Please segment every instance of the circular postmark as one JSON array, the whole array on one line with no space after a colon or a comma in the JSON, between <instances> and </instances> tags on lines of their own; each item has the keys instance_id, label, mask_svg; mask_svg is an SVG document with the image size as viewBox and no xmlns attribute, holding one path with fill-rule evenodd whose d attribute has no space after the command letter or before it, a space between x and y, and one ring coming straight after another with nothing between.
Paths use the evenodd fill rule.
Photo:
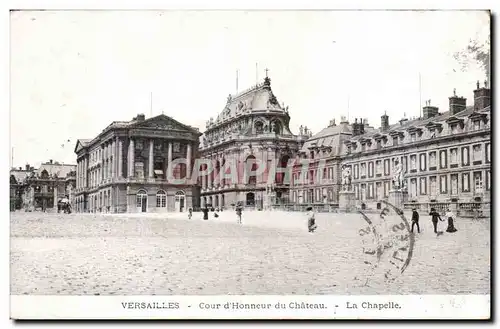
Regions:
<instances>
[{"instance_id":1,"label":"circular postmark","mask_svg":"<svg viewBox=\"0 0 500 329\"><path fill-rule=\"evenodd\" d=\"M381 276L387 282L391 282L404 273L411 261L415 242L414 236L410 232L410 225L408 221L405 217L403 211L386 201L383 201L383 206L379 213L369 215L362 211L359 211L365 223L364 227L358 231L362 245L364 259L364 263L368 265L368 269L364 275L368 276L365 285L370 277Z\"/></svg>"}]
</instances>

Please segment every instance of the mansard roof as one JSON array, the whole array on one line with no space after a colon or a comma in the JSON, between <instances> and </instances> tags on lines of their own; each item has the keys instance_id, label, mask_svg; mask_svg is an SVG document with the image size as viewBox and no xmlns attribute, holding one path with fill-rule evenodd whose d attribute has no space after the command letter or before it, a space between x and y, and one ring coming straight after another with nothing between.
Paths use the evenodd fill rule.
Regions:
<instances>
[{"instance_id":1,"label":"mansard roof","mask_svg":"<svg viewBox=\"0 0 500 329\"><path fill-rule=\"evenodd\" d=\"M264 111L270 111L276 114L288 114L287 109L279 103L271 88L271 78L265 77L264 82L251 87L235 95L229 95L224 109L221 111L213 122L215 124L224 120L235 117L240 114Z\"/></svg>"}]
</instances>

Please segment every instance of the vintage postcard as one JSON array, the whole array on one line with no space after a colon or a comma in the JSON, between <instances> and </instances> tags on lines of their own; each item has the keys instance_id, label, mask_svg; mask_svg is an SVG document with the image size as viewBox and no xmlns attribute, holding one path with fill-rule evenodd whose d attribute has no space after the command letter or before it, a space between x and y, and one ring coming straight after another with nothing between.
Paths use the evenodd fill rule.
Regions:
<instances>
[{"instance_id":1,"label":"vintage postcard","mask_svg":"<svg viewBox=\"0 0 500 329\"><path fill-rule=\"evenodd\" d=\"M490 12L486 10L409 11L257 10L14 10L10 12L10 283L11 319L491 319L491 130Z\"/></svg>"}]
</instances>

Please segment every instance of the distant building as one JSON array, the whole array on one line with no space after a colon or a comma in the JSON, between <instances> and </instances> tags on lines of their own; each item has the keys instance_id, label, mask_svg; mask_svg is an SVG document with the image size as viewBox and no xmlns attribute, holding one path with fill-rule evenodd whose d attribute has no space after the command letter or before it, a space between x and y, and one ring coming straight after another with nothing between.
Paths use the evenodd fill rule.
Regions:
<instances>
[{"instance_id":1,"label":"distant building","mask_svg":"<svg viewBox=\"0 0 500 329\"><path fill-rule=\"evenodd\" d=\"M71 204L73 201L71 192L75 186L75 173L76 165L66 164L62 164L52 160L42 164L39 168L35 169L31 166L28 173L28 164L25 171L26 175L23 193L23 205L26 210L41 210L45 211L51 209L57 210L57 204L62 198L68 198Z\"/></svg>"},{"instance_id":2,"label":"distant building","mask_svg":"<svg viewBox=\"0 0 500 329\"><path fill-rule=\"evenodd\" d=\"M327 136L336 136L331 149L322 147L324 132L310 138L303 148L307 158L312 160L324 156L328 167L317 174L314 166L308 170L313 172L306 177L308 185L301 185L301 179L295 180L292 190L292 201L300 203L327 203L338 199L337 192L341 185L340 175L342 166L350 169L355 200L358 206L376 208L382 200L387 200L392 187L392 177L396 163L402 164L407 195L404 205L408 209L415 208L427 211L431 207L441 211L449 207L463 215L471 215L477 212L489 212L490 207L491 175L491 105L490 89L486 86L480 87L478 82L474 95L473 105L467 106L465 98L453 94L449 99L449 110L442 113L428 101L423 109L423 117L415 119L402 118L398 123L390 125L388 116L384 114L381 118L381 127L377 129L370 128L363 119L348 125L341 123L342 128L329 127L324 130L332 132ZM294 170L295 179L299 175L300 167ZM330 198L330 190L334 192Z\"/></svg>"},{"instance_id":3,"label":"distant building","mask_svg":"<svg viewBox=\"0 0 500 329\"><path fill-rule=\"evenodd\" d=\"M168 180L167 167L179 158L187 159L187 163L172 166L172 174L174 178L190 178L193 161L197 155L200 132L195 128L183 124L163 114L147 119L141 113L129 121L112 123L93 139L79 139L74 149L77 156L77 184L74 193L76 201L75 210L79 212L110 212L114 213L133 212L147 212L186 211L189 207L198 206L199 188L188 181L182 184L176 184Z\"/></svg>"},{"instance_id":4,"label":"distant building","mask_svg":"<svg viewBox=\"0 0 500 329\"><path fill-rule=\"evenodd\" d=\"M34 168L27 164L25 167L13 168L10 171L10 210L12 211L21 209L24 203L25 194L27 187L27 178L30 177L32 172L34 172Z\"/></svg>"},{"instance_id":5,"label":"distant building","mask_svg":"<svg viewBox=\"0 0 500 329\"><path fill-rule=\"evenodd\" d=\"M201 157L211 163L214 170L210 174L200 178L201 192L201 205L222 208L240 203L248 207L254 207L261 208L289 202L288 198L290 186L283 173L273 172L273 167L281 167L286 168L288 163L294 160L303 143L310 136L310 132L302 128L299 136L293 134L289 129L290 117L287 107L279 103L271 88L271 81L267 76L263 82L235 95L229 95L223 110L216 119L210 118L206 125L206 130L201 138L200 147ZM259 170L258 159L263 167L264 171ZM275 176L269 181L269 175ZM208 165L200 169L205 170ZM231 168L232 162L236 165Z\"/></svg>"}]
</instances>

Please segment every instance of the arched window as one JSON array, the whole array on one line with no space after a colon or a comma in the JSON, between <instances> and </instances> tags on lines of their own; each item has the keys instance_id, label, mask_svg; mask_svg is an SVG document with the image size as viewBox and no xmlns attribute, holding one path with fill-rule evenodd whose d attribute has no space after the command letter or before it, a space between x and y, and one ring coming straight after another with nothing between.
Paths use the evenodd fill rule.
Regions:
<instances>
[{"instance_id":1,"label":"arched window","mask_svg":"<svg viewBox=\"0 0 500 329\"><path fill-rule=\"evenodd\" d=\"M255 194L251 192L246 194L246 205L249 206L254 206L255 204Z\"/></svg>"},{"instance_id":2,"label":"arched window","mask_svg":"<svg viewBox=\"0 0 500 329\"><path fill-rule=\"evenodd\" d=\"M136 199L137 207L141 208L142 206L143 202L147 202L147 192L144 190L140 190L137 192Z\"/></svg>"},{"instance_id":3,"label":"arched window","mask_svg":"<svg viewBox=\"0 0 500 329\"><path fill-rule=\"evenodd\" d=\"M283 169L288 169L287 166L288 166L288 162L290 158L288 155L283 155L280 160L277 167L281 169L277 171L275 175L275 180L276 184L280 185L283 184L290 184L290 182L285 182L284 180L286 176L286 171L285 173Z\"/></svg>"},{"instance_id":4,"label":"arched window","mask_svg":"<svg viewBox=\"0 0 500 329\"><path fill-rule=\"evenodd\" d=\"M46 172L48 171L44 169L41 173L41 178L43 179L47 179L49 176L48 172Z\"/></svg>"},{"instance_id":5,"label":"arched window","mask_svg":"<svg viewBox=\"0 0 500 329\"><path fill-rule=\"evenodd\" d=\"M263 127L263 122L259 121L256 121L254 125L255 129L255 133L258 134L264 133L263 132L264 128Z\"/></svg>"},{"instance_id":6,"label":"arched window","mask_svg":"<svg viewBox=\"0 0 500 329\"><path fill-rule=\"evenodd\" d=\"M159 190L156 195L156 207L159 208L166 208L166 202L167 198L166 196L166 192L162 190Z\"/></svg>"},{"instance_id":7,"label":"arched window","mask_svg":"<svg viewBox=\"0 0 500 329\"><path fill-rule=\"evenodd\" d=\"M257 172L258 165L255 156L251 155L249 155L245 161L245 169L247 177L248 184L253 185L255 185L257 181L256 170Z\"/></svg>"}]
</instances>

